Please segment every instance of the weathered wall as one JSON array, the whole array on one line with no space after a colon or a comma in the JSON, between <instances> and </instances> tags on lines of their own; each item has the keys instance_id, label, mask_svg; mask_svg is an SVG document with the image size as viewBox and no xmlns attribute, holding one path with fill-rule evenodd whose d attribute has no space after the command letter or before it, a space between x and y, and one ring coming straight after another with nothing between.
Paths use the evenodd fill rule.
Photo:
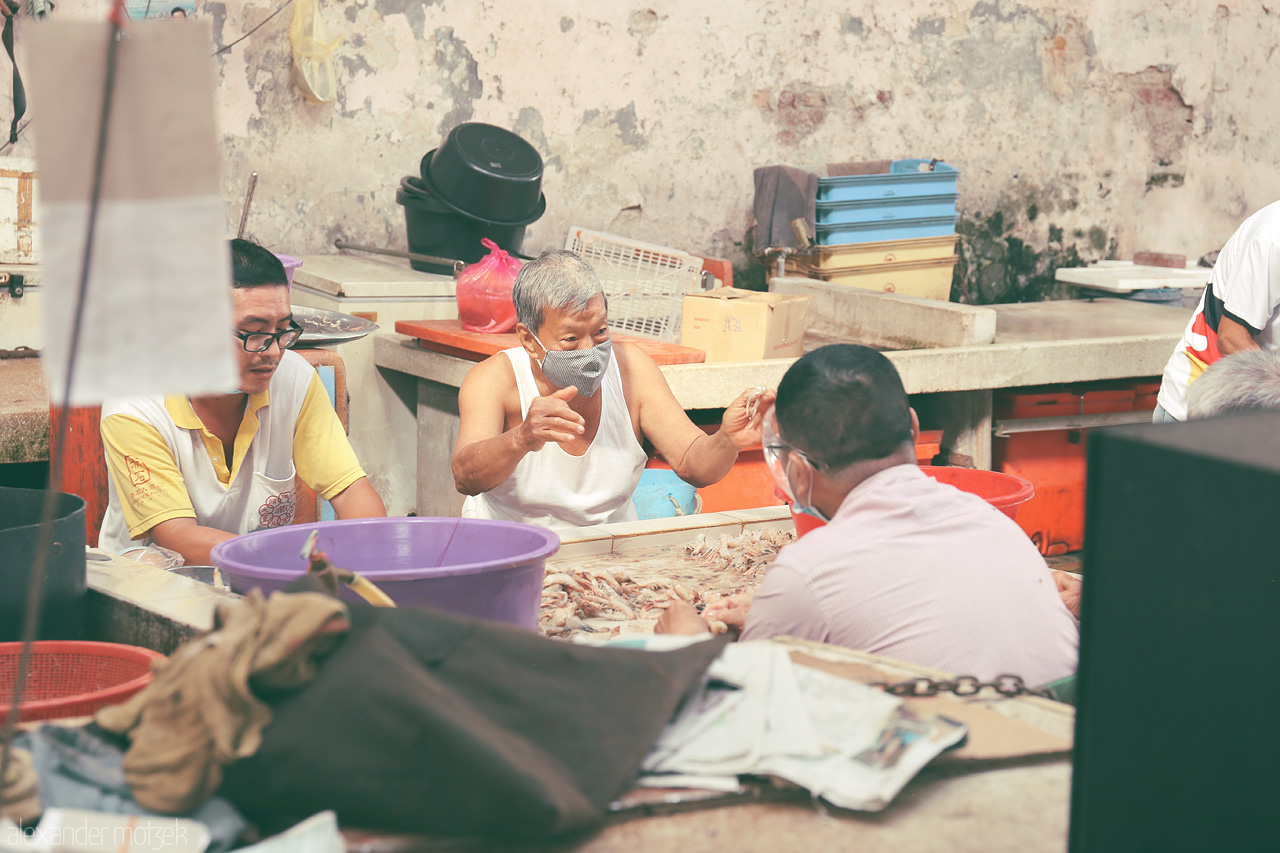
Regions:
<instances>
[{"instance_id":1,"label":"weathered wall","mask_svg":"<svg viewBox=\"0 0 1280 853\"><path fill-rule=\"evenodd\" d=\"M1051 291L1052 266L1146 249L1198 256L1217 247L1249 212L1279 197L1280 7L1258 2L1209 3L1198 0L847 0L843 2L776 0L565 0L559 4L514 0L323 0L326 23L346 38L336 54L341 97L333 107L304 103L291 82L287 11L218 60L228 222L235 226L249 171L261 173L249 230L283 252L322 252L337 238L404 248L403 215L393 198L396 182L456 123L475 119L514 129L538 147L546 163L547 214L528 231L526 251L558 246L572 223L704 253L729 255L746 274L753 167L777 162L818 170L828 161L916 156L941 157L961 169L962 255L955 297L978 302L1040 297ZM237 38L277 7L276 1L197 2L197 17L210 18L218 45Z\"/></svg>"}]
</instances>

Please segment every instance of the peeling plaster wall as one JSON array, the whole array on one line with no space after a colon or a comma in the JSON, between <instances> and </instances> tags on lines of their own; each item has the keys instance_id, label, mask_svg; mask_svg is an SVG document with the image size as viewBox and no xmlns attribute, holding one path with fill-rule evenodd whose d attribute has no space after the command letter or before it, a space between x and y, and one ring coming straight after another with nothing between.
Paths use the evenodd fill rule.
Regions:
<instances>
[{"instance_id":1,"label":"peeling plaster wall","mask_svg":"<svg viewBox=\"0 0 1280 853\"><path fill-rule=\"evenodd\" d=\"M547 213L527 231L526 252L559 246L571 224L734 259L740 279L763 281L763 269L749 261L753 167L778 163L821 171L825 162L907 156L939 157L960 168L961 254L953 297L975 303L1051 296L1053 267L1146 249L1199 256L1218 247L1248 213L1280 197L1280 56L1280 2L1209 3L1198 0L956 0L809 0L668 0L541 3L530 0L322 0L327 27L346 36L335 55L340 95L336 106L306 104L291 82L287 11L218 60L229 229L236 224L249 171L261 173L249 230L276 249L296 253L328 251L334 238L405 248L403 213L393 200L397 181L458 122L482 121L514 129L536 146L546 162ZM211 19L217 44L229 43L277 8L276 1L197 2L197 16Z\"/></svg>"}]
</instances>

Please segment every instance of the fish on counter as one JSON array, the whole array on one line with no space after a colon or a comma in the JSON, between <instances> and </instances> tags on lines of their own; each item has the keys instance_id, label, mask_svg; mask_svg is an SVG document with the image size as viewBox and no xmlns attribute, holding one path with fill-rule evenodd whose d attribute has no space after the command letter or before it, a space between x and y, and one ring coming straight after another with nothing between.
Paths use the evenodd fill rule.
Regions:
<instances>
[{"instance_id":1,"label":"fish on counter","mask_svg":"<svg viewBox=\"0 0 1280 853\"><path fill-rule=\"evenodd\" d=\"M595 638L604 639L625 632L648 632L671 600L682 600L699 607L756 587L780 548L796 538L790 531L758 530L732 536L708 537L702 534L682 547L649 549L629 554L612 554L555 563L548 568L544 581L539 622L540 631L549 636L578 640ZM727 630L727 626L710 626L714 629Z\"/></svg>"}]
</instances>

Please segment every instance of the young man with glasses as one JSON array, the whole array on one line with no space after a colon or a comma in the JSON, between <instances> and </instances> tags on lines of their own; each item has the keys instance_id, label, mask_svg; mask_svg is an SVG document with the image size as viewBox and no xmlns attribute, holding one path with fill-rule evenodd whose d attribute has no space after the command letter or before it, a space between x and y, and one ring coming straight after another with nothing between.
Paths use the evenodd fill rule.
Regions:
<instances>
[{"instance_id":1,"label":"young man with glasses","mask_svg":"<svg viewBox=\"0 0 1280 853\"><path fill-rule=\"evenodd\" d=\"M189 565L209 564L209 551L217 543L248 531L290 524L296 502L295 475L331 503L338 518L383 517L386 509L359 465L317 373L302 357L289 351L303 331L293 320L285 269L276 255L248 240L231 240L234 330L240 373L239 387L234 392L200 397L171 396L110 401L103 405L101 430L110 484L108 506L98 545L114 553L153 543L180 553Z\"/></svg>"},{"instance_id":2,"label":"young man with glasses","mask_svg":"<svg viewBox=\"0 0 1280 853\"><path fill-rule=\"evenodd\" d=\"M795 636L849 647L984 680L1009 672L1032 684L1044 684L1075 672L1078 630L1041 555L1015 522L981 499L934 480L917 467L913 444L919 425L894 365L883 355L862 345L831 345L812 351L790 367L779 385L775 406L766 416L763 444L773 477L793 500L793 507L826 523L780 551L756 593L709 605L702 615L684 602L672 604L657 625L661 633L698 633L706 628L705 618L741 628L743 640Z\"/></svg>"}]
</instances>

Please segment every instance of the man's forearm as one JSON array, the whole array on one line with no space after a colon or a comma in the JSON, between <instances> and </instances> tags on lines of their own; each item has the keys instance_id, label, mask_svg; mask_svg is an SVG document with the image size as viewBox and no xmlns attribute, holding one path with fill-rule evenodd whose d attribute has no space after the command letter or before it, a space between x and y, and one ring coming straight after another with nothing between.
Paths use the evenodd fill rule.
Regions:
<instances>
[{"instance_id":1,"label":"man's forearm","mask_svg":"<svg viewBox=\"0 0 1280 853\"><path fill-rule=\"evenodd\" d=\"M517 465L529 451L520 439L518 426L495 437L472 443L461 449L454 456L452 466L457 492L471 496L486 492L500 484L513 474Z\"/></svg>"},{"instance_id":2,"label":"man's forearm","mask_svg":"<svg viewBox=\"0 0 1280 853\"><path fill-rule=\"evenodd\" d=\"M155 544L181 554L187 565L210 565L210 553L213 547L228 539L234 538L235 534L209 527L200 526L191 518L164 521L148 532Z\"/></svg>"},{"instance_id":3,"label":"man's forearm","mask_svg":"<svg viewBox=\"0 0 1280 853\"><path fill-rule=\"evenodd\" d=\"M727 475L736 461L739 451L736 445L721 430L713 435L703 435L698 438L688 447L680 464L672 466L678 476L698 489L718 482Z\"/></svg>"},{"instance_id":4,"label":"man's forearm","mask_svg":"<svg viewBox=\"0 0 1280 853\"><path fill-rule=\"evenodd\" d=\"M1252 332L1249 328L1224 316L1220 319L1217 340L1218 349L1225 357L1236 353L1261 349Z\"/></svg>"}]
</instances>

